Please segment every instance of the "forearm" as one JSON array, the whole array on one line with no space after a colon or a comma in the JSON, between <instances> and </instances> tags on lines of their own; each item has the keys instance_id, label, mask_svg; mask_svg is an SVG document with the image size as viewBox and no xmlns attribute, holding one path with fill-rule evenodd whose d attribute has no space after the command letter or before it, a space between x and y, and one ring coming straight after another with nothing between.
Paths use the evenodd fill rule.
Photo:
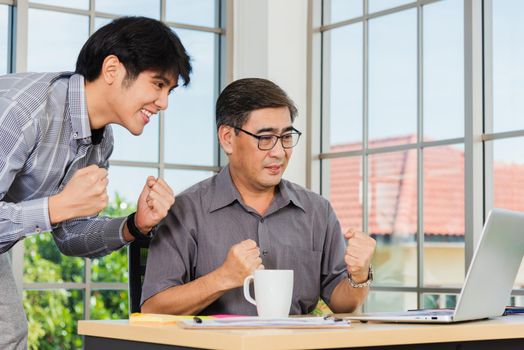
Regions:
<instances>
[{"instance_id":1,"label":"forearm","mask_svg":"<svg viewBox=\"0 0 524 350\"><path fill-rule=\"evenodd\" d=\"M156 313L180 315L196 315L220 297L231 288L224 283L226 279L221 268L218 268L210 273L195 280L182 285L175 286L167 289L153 296L144 302L140 311L147 313Z\"/></svg>"},{"instance_id":2,"label":"forearm","mask_svg":"<svg viewBox=\"0 0 524 350\"><path fill-rule=\"evenodd\" d=\"M0 202L0 253L4 252L15 242L26 236L33 234L52 230L49 222L47 198L40 198L18 203Z\"/></svg>"},{"instance_id":3,"label":"forearm","mask_svg":"<svg viewBox=\"0 0 524 350\"><path fill-rule=\"evenodd\" d=\"M332 311L336 313L347 313L354 312L365 300L367 296L369 291L369 287L361 288L356 288L352 287L345 277L344 279L340 281L333 291L331 296L329 305Z\"/></svg>"},{"instance_id":4,"label":"forearm","mask_svg":"<svg viewBox=\"0 0 524 350\"><path fill-rule=\"evenodd\" d=\"M76 219L64 222L61 226L53 230L53 236L58 247L63 254L71 256L91 257L89 258L104 256L115 250L119 249L124 245L120 231L125 218L92 217L94 218L88 218Z\"/></svg>"}]
</instances>

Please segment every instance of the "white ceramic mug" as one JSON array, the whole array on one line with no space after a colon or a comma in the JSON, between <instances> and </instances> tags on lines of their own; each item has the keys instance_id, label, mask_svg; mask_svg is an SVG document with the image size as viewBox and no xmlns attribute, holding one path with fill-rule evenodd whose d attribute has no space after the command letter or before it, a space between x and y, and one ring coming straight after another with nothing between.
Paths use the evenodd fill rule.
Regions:
<instances>
[{"instance_id":1,"label":"white ceramic mug","mask_svg":"<svg viewBox=\"0 0 524 350\"><path fill-rule=\"evenodd\" d=\"M293 291L293 270L279 270L261 269L255 271L253 274L245 278L243 289L246 300L257 307L258 316L266 318L271 318L288 317L290 310ZM251 280L254 280L254 288L256 300L251 297L249 287Z\"/></svg>"}]
</instances>

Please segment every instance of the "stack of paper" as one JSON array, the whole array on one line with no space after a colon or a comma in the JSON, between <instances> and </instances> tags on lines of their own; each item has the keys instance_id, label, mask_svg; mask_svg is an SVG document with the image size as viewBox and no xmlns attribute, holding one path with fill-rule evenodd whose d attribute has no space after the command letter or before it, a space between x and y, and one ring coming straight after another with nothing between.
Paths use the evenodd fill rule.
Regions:
<instances>
[{"instance_id":1,"label":"stack of paper","mask_svg":"<svg viewBox=\"0 0 524 350\"><path fill-rule=\"evenodd\" d=\"M341 319L318 317L300 317L278 318L243 317L215 319L202 319L199 317L195 317L191 320L187 319L181 320L177 323L183 328L194 329L240 329L263 328L289 328L294 329L299 328L304 329L315 328L313 329L324 328L339 328L350 327L350 321Z\"/></svg>"},{"instance_id":2,"label":"stack of paper","mask_svg":"<svg viewBox=\"0 0 524 350\"><path fill-rule=\"evenodd\" d=\"M184 316L163 314L141 313L132 313L129 318L129 323L134 324L175 324L179 321L184 320L193 320L194 316Z\"/></svg>"}]
</instances>

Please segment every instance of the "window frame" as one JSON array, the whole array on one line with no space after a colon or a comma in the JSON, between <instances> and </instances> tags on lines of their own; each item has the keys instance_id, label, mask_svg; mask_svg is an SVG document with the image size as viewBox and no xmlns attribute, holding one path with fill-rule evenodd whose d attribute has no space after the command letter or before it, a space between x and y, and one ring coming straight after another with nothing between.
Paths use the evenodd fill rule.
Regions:
<instances>
[{"instance_id":1,"label":"window frame","mask_svg":"<svg viewBox=\"0 0 524 350\"><path fill-rule=\"evenodd\" d=\"M307 175L307 187L329 197L329 170L324 161L339 158L359 157L362 163L362 183L360 196L362 200L362 220L364 231L368 229L368 190L369 184L368 157L375 154L413 149L417 150L417 199L418 218L416 239L417 243L417 287L379 285L377 280L371 290L394 292L417 292L418 307L423 307L424 294L459 294L461 289L449 287L425 287L423 278L424 270L424 224L423 220L424 176L423 149L435 147L460 144L464 146L465 234L465 272L469 266L485 220L493 202L493 161L491 140L524 136L524 130L497 133L493 133L492 96L491 55L493 47L491 33L492 0L460 0L464 7L464 82L465 116L464 137L446 139L428 142L423 140L423 107L422 103L423 73L422 61L423 37L423 7L444 0L421 0L369 14L369 0L363 0L363 15L323 25L325 7L324 0L309 0L308 61L308 124ZM368 144L368 73L369 20L413 8L417 8L417 139L416 143L369 149ZM329 69L325 51L329 52L322 33L356 23L363 23L363 38L362 149L342 152L329 152L322 148L323 141L329 137L329 116L327 112L329 100L325 100L323 81ZM524 295L524 289L513 290L513 295Z\"/></svg>"}]
</instances>

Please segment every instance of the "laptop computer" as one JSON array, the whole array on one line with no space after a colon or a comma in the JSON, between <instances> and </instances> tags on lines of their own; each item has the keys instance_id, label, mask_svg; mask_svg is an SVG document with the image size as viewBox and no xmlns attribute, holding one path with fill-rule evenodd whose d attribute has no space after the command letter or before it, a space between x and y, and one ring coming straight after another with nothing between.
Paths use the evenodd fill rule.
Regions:
<instances>
[{"instance_id":1,"label":"laptop computer","mask_svg":"<svg viewBox=\"0 0 524 350\"><path fill-rule=\"evenodd\" d=\"M513 285L524 254L524 213L500 209L492 209L484 226L480 241L476 249L455 309L423 310L400 312L378 312L352 315L344 318L352 320L409 323L452 323L502 316L510 298Z\"/></svg>"}]
</instances>

